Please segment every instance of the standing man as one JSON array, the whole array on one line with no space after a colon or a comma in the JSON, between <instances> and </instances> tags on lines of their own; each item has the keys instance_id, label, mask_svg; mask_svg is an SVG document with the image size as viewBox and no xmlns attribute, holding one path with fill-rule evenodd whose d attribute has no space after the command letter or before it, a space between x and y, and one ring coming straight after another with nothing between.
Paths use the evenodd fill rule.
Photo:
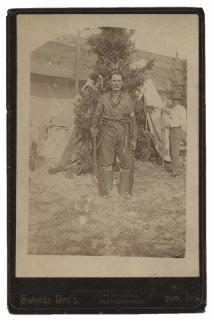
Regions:
<instances>
[{"instance_id":1,"label":"standing man","mask_svg":"<svg viewBox=\"0 0 214 320\"><path fill-rule=\"evenodd\" d=\"M170 100L168 103L168 110L169 118L169 142L171 161L171 173L172 177L176 177L178 175L179 167L179 150L181 142L184 141L186 142L186 138L185 134L186 128L186 110L180 103L181 98L177 95L174 95L171 102Z\"/></svg>"},{"instance_id":2,"label":"standing man","mask_svg":"<svg viewBox=\"0 0 214 320\"><path fill-rule=\"evenodd\" d=\"M97 136L99 131L98 143L99 147L98 154L98 163L100 179L99 180L101 194L104 198L108 198L113 185L113 173L112 166L114 163L116 155L119 159L120 165L120 173L119 192L122 197L126 199L129 199L132 193L134 162L134 158L133 151L136 147L137 133L137 128L133 103L130 97L127 93L121 91L123 84L122 75L118 72L114 72L111 76L110 83L111 91L104 94L99 98L96 109L93 116L92 123L91 133L93 137ZM98 129L100 123L100 130Z\"/></svg>"}]
</instances>

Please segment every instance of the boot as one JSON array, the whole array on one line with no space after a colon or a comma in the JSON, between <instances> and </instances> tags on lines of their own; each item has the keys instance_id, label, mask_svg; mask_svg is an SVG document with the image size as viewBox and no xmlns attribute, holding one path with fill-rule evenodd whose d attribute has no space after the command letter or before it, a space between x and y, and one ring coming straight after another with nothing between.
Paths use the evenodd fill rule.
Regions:
<instances>
[{"instance_id":1,"label":"boot","mask_svg":"<svg viewBox=\"0 0 214 320\"><path fill-rule=\"evenodd\" d=\"M104 168L104 166L101 171L101 179L102 187L101 185L102 192L102 196L106 198L108 198L110 193L112 189L113 183L113 173L112 168L106 167L108 168Z\"/></svg>"},{"instance_id":2,"label":"boot","mask_svg":"<svg viewBox=\"0 0 214 320\"><path fill-rule=\"evenodd\" d=\"M125 199L129 199L131 195L131 179L130 170L128 169L121 169L120 174L120 179L119 186L118 190L120 195L124 197Z\"/></svg>"}]
</instances>

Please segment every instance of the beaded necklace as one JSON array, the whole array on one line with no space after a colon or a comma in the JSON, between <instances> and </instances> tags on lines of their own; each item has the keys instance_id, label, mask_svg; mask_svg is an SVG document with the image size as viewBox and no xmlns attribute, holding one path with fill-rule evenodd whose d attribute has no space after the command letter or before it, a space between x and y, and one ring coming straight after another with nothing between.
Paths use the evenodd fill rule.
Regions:
<instances>
[{"instance_id":1,"label":"beaded necklace","mask_svg":"<svg viewBox=\"0 0 214 320\"><path fill-rule=\"evenodd\" d=\"M112 91L111 95L111 99L112 105L114 108L119 106L121 99L121 92L117 93L113 93Z\"/></svg>"}]
</instances>

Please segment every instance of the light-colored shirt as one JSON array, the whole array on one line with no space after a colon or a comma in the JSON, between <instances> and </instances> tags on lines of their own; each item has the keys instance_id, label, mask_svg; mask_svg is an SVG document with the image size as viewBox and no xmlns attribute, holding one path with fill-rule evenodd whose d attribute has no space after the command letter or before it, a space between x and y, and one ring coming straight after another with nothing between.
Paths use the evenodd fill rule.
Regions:
<instances>
[{"instance_id":1,"label":"light-colored shirt","mask_svg":"<svg viewBox=\"0 0 214 320\"><path fill-rule=\"evenodd\" d=\"M185 127L186 125L186 110L182 105L178 104L177 105L173 107L170 111L170 116L169 114L170 121L170 125L172 128L175 127Z\"/></svg>"}]
</instances>

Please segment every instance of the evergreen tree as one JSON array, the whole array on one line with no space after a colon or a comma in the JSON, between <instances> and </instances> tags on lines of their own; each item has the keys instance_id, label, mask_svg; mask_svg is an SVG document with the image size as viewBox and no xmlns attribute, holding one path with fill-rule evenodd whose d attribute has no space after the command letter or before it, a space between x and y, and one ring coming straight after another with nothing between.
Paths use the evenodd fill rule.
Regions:
<instances>
[{"instance_id":1,"label":"evergreen tree","mask_svg":"<svg viewBox=\"0 0 214 320\"><path fill-rule=\"evenodd\" d=\"M75 110L75 118L76 134L83 147L78 148L76 155L78 160L78 174L85 173L92 169L92 150L90 130L91 124L91 119L99 96L105 92L110 90L109 83L111 73L116 70L120 72L123 76L124 83L123 90L127 91L132 97L135 103L135 111L137 122L139 128L136 152L136 157L143 160L148 159L152 150L150 141L151 139L150 133L144 128L145 118L145 107L142 99L138 101L136 93L138 89L142 84L145 79L145 71L152 68L153 61L148 62L144 68L131 68L131 62L132 55L135 51L135 46L132 38L134 31L130 31L123 28L118 28L104 27L100 29L100 33L91 35L88 40L92 52L97 56L97 60L94 66L94 71L91 75L90 78L94 86L89 86L87 90L82 93L83 98L82 102Z\"/></svg>"}]
</instances>

